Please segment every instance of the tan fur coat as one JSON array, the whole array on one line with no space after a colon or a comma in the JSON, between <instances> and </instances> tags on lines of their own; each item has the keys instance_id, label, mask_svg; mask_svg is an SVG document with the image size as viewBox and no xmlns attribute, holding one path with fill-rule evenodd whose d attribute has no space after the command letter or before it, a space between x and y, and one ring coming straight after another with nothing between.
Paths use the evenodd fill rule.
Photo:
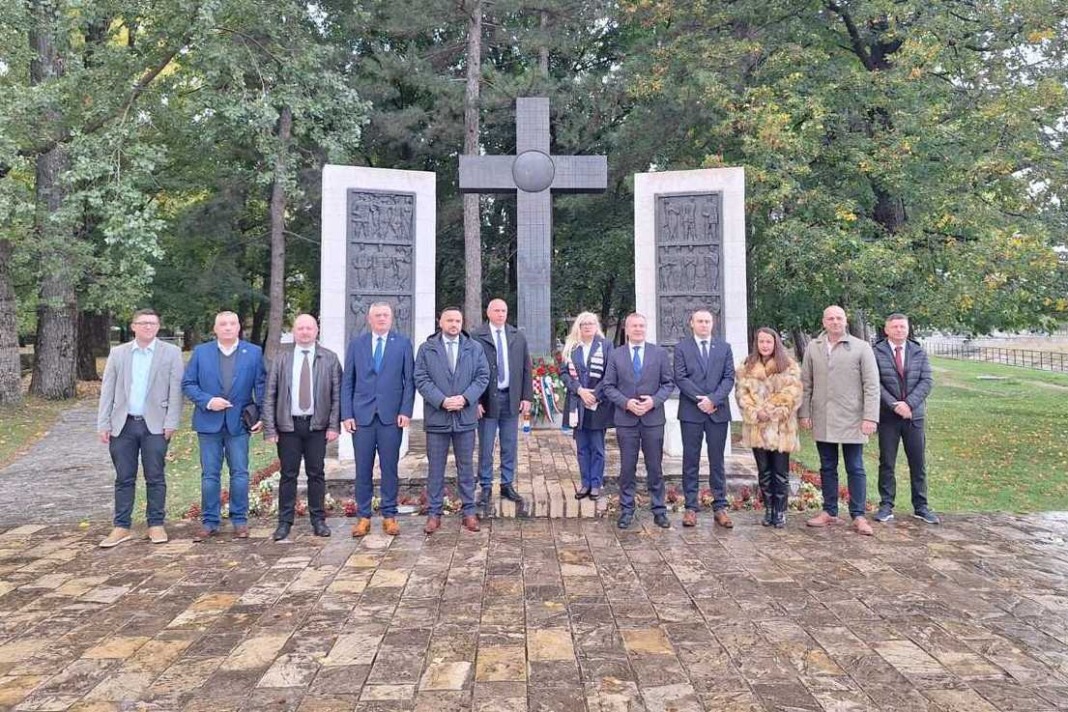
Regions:
<instances>
[{"instance_id":1,"label":"tan fur coat","mask_svg":"<svg viewBox=\"0 0 1068 712\"><path fill-rule=\"evenodd\" d=\"M736 398L742 414L742 446L784 452L796 452L799 448L797 412L802 402L802 385L799 366L793 360L785 373L778 373L774 359L765 363L759 362L748 368L743 364L738 367L736 381ZM757 414L762 408L770 417L769 421L759 422Z\"/></svg>"}]
</instances>

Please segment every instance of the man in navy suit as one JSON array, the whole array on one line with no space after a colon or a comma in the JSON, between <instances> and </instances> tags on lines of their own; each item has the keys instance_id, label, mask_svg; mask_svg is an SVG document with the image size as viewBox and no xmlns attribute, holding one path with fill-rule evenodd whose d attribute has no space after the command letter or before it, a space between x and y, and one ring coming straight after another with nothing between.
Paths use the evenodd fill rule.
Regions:
<instances>
[{"instance_id":1,"label":"man in navy suit","mask_svg":"<svg viewBox=\"0 0 1068 712\"><path fill-rule=\"evenodd\" d=\"M646 317L634 312L625 321L627 344L610 352L603 382L603 393L616 407L614 418L621 462L619 482L621 515L618 520L619 529L627 529L633 521L635 504L636 472L639 449L643 453L647 477L647 487L651 497L651 507L656 525L665 528L671 527L666 512L662 469L665 417L664 404L674 390L670 359L666 349L645 341Z\"/></svg>"},{"instance_id":2,"label":"man in navy suit","mask_svg":"<svg viewBox=\"0 0 1068 712\"><path fill-rule=\"evenodd\" d=\"M730 529L734 526L727 512L726 477L724 463L724 453L731 417L729 396L735 385L734 359L730 345L721 339L713 338L713 317L708 310L698 310L691 315L690 324L694 337L681 340L675 347L674 364L675 382L680 391L678 411L683 443L683 484L686 511L683 520L684 527L696 526L699 501L700 462L703 444L707 441L714 516L717 525Z\"/></svg>"},{"instance_id":3,"label":"man in navy suit","mask_svg":"<svg viewBox=\"0 0 1068 712\"><path fill-rule=\"evenodd\" d=\"M880 453L878 480L880 506L874 518L878 523L894 520L893 508L896 495L895 472L899 443L903 444L910 474L911 494L914 516L930 524L940 524L940 518L928 507L925 456L925 426L926 400L933 387L933 374L927 355L919 343L909 338L909 321L905 314L895 313L887 317L884 327L885 339L879 341L873 349L879 371L881 398L880 416L877 429Z\"/></svg>"},{"instance_id":4,"label":"man in navy suit","mask_svg":"<svg viewBox=\"0 0 1068 712\"><path fill-rule=\"evenodd\" d=\"M432 336L419 347L414 370L415 385L424 400L424 426L427 439L429 515L424 531L430 535L440 527L443 510L444 478L450 444L454 450L457 472L457 483L463 505L463 527L472 532L481 530L475 510L473 455L478 418L477 407L480 398L489 383L489 368L483 348L462 332L463 315L457 307L446 307L439 317L439 333Z\"/></svg>"},{"instance_id":5,"label":"man in navy suit","mask_svg":"<svg viewBox=\"0 0 1068 712\"><path fill-rule=\"evenodd\" d=\"M414 404L414 360L412 343L407 337L391 329L393 316L391 305L386 302L376 302L369 307L368 318L370 330L352 340L347 349L342 387L341 414L343 428L353 435L356 464L355 494L359 519L352 529L352 537L362 537L369 533L371 525L373 488L372 474L376 451L381 471L381 511L383 532L391 536L398 535L397 513L399 452L404 428L409 426Z\"/></svg>"},{"instance_id":6,"label":"man in navy suit","mask_svg":"<svg viewBox=\"0 0 1068 712\"><path fill-rule=\"evenodd\" d=\"M229 514L236 538L247 538L249 534L247 522L249 478L248 471L250 430L243 424L242 414L248 404L263 405L266 376L261 348L239 338L241 328L237 314L225 310L215 316L214 331L218 340L196 346L183 375L182 388L184 395L196 405L191 425L198 435L202 473L202 527L194 537L194 541L201 541L216 534L220 525L221 511L221 470L224 456L230 473ZM257 420L250 432L258 432L263 424Z\"/></svg>"},{"instance_id":7,"label":"man in navy suit","mask_svg":"<svg viewBox=\"0 0 1068 712\"><path fill-rule=\"evenodd\" d=\"M490 370L490 383L480 400L478 434L479 450L478 465L481 488L478 505L486 512L490 509L492 498L494 444L499 432L500 450L500 497L522 504L522 499L513 486L517 454L519 417L530 412L532 393L532 364L528 346L524 334L507 323L508 308L504 299L492 299L486 310L488 322L472 332L471 336L484 348Z\"/></svg>"}]
</instances>

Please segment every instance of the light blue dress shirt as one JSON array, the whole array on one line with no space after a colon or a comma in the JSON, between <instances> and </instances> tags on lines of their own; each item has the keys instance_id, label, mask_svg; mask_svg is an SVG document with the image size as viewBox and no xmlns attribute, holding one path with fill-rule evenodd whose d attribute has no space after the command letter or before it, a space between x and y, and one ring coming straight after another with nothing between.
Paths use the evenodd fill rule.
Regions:
<instances>
[{"instance_id":1,"label":"light blue dress shirt","mask_svg":"<svg viewBox=\"0 0 1068 712\"><path fill-rule=\"evenodd\" d=\"M156 338L146 348L139 348L135 340L131 353L131 382L128 403L128 415L143 416L149 383L152 361L157 343Z\"/></svg>"}]
</instances>

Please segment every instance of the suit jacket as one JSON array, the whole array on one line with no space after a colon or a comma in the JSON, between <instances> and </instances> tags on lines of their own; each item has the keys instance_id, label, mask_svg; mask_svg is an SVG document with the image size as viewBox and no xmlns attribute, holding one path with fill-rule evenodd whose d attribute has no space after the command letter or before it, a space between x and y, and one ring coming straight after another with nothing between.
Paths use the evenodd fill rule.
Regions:
<instances>
[{"instance_id":1,"label":"suit jacket","mask_svg":"<svg viewBox=\"0 0 1068 712\"><path fill-rule=\"evenodd\" d=\"M192 423L195 432L209 434L225 431L235 435L245 431L240 415L247 404L254 402L262 408L264 402L266 375L261 348L256 345L240 339L236 347L233 378L229 396L223 396L219 361L220 353L217 342L212 341L201 344L196 347L186 368L182 381L182 391L195 405ZM207 403L214 397L226 397L233 406L223 411L207 411Z\"/></svg>"},{"instance_id":2,"label":"suit jacket","mask_svg":"<svg viewBox=\"0 0 1068 712\"><path fill-rule=\"evenodd\" d=\"M707 420L718 423L730 422L731 418L729 395L735 384L735 368L731 347L725 340L709 339L709 354L707 366L702 363L699 347L692 337L683 338L675 347L674 360L674 380L680 391L678 419L683 422L701 423ZM713 414L705 414L696 406L699 396L707 396L717 408Z\"/></svg>"},{"instance_id":3,"label":"suit jacket","mask_svg":"<svg viewBox=\"0 0 1068 712\"><path fill-rule=\"evenodd\" d=\"M342 369L337 355L332 351L316 343L312 365L313 411L309 429L313 431L331 430L340 433L340 398ZM262 413L264 437L274 437L280 432L295 432L292 411L292 379L293 360L297 352L295 343L292 348L286 348L279 353L274 360L267 378Z\"/></svg>"},{"instance_id":4,"label":"suit jacket","mask_svg":"<svg viewBox=\"0 0 1068 712\"><path fill-rule=\"evenodd\" d=\"M902 400L912 409L912 420L922 420L925 416L926 400L933 386L932 370L926 353L919 344L911 340L905 340L905 379L903 385L895 367L892 344L887 338L876 343L873 349L879 372L881 409L882 417L897 416L893 411L893 404ZM904 386L905 398L901 397L902 385Z\"/></svg>"},{"instance_id":5,"label":"suit jacket","mask_svg":"<svg viewBox=\"0 0 1068 712\"><path fill-rule=\"evenodd\" d=\"M635 381L632 364L632 351L628 344L613 350L607 362L606 371L603 381L605 395L616 407L614 422L617 427L644 425L651 426L664 425L666 421L664 404L674 391L671 362L667 351L658 345L646 342L644 352L644 359L640 379ZM626 409L627 400L648 394L653 397L655 407L640 418Z\"/></svg>"},{"instance_id":6,"label":"suit jacket","mask_svg":"<svg viewBox=\"0 0 1068 712\"><path fill-rule=\"evenodd\" d=\"M880 413L880 388L878 370L871 346L865 341L846 334L842 343L834 348L832 356L828 359L826 335L822 333L807 346L802 365L803 394L801 406L798 414L799 418L811 418L813 438L819 442L854 444L865 444L869 438L861 432L862 420L878 422Z\"/></svg>"},{"instance_id":7,"label":"suit jacket","mask_svg":"<svg viewBox=\"0 0 1068 712\"><path fill-rule=\"evenodd\" d=\"M181 388L183 364L180 348L157 339L150 367L143 415L147 429L154 434L162 434L164 430L175 430L179 427L183 402ZM136 342L131 341L111 349L105 368L98 408L97 431L118 435L124 427L128 414L128 401L132 380L132 352Z\"/></svg>"},{"instance_id":8,"label":"suit jacket","mask_svg":"<svg viewBox=\"0 0 1068 712\"><path fill-rule=\"evenodd\" d=\"M341 420L355 419L360 427L370 426L377 415L383 424L396 424L398 415L412 416L415 396L413 347L410 340L404 335L391 330L387 335L380 374L375 372L373 353L373 334L369 330L351 341L347 349L341 392Z\"/></svg>"},{"instance_id":9,"label":"suit jacket","mask_svg":"<svg viewBox=\"0 0 1068 712\"><path fill-rule=\"evenodd\" d=\"M525 335L514 326L506 324L504 328L507 342L509 383L509 415L516 418L519 413L519 404L521 400L531 401L533 395L531 358ZM498 411L498 400L492 396L497 386L497 349L493 327L488 322L472 332L471 337L477 341L484 349L490 373L489 383L481 399L486 418L495 419L503 416Z\"/></svg>"},{"instance_id":10,"label":"suit jacket","mask_svg":"<svg viewBox=\"0 0 1068 712\"><path fill-rule=\"evenodd\" d=\"M490 381L489 368L483 348L468 336L460 334L457 359L455 372L450 371L446 349L440 335L434 335L420 346L414 368L414 383L424 400L424 429L429 432L456 432L476 429L478 420L477 407L480 398ZM445 398L454 395L463 395L467 403L461 411L448 411L441 408Z\"/></svg>"},{"instance_id":11,"label":"suit jacket","mask_svg":"<svg viewBox=\"0 0 1068 712\"><path fill-rule=\"evenodd\" d=\"M576 348L572 353L569 361L576 371L576 376L572 377L566 364L561 367L561 377L568 391L568 406L565 410L565 417L569 425L583 429L603 430L613 426L615 405L607 400L604 391L604 382L603 371L601 376L592 376L580 350ZM595 359L599 353L603 359L605 370L613 350L612 346L606 339L595 335L591 348ZM596 410L588 410L578 395L579 387L593 389L599 404ZM572 409L577 409L577 423L570 423L570 414Z\"/></svg>"}]
</instances>

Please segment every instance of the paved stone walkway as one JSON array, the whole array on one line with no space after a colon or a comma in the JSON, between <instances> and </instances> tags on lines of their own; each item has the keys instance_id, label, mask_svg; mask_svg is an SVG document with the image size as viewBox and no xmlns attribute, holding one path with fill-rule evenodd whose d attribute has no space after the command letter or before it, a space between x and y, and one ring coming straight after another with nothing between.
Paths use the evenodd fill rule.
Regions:
<instances>
[{"instance_id":1,"label":"paved stone walkway","mask_svg":"<svg viewBox=\"0 0 1068 712\"><path fill-rule=\"evenodd\" d=\"M98 441L96 430L96 399L89 399L62 413L45 437L39 441L22 457L0 470L0 486L5 494L0 500L0 526L10 526L32 522L66 523L87 520L110 520L113 506L114 472L107 447Z\"/></svg>"},{"instance_id":2,"label":"paved stone walkway","mask_svg":"<svg viewBox=\"0 0 1068 712\"><path fill-rule=\"evenodd\" d=\"M255 526L251 540L191 543L191 525L172 527L172 542L157 547L140 540L107 552L94 547L107 525L88 528L23 526L0 533L0 708L20 710L406 710L447 711L772 710L979 712L1041 712L1068 708L1068 516L949 516L940 528L908 520L877 526L875 538L858 537L841 528L808 531L795 516L784 531L766 530L745 514L733 531L712 528L707 512L696 529L657 530L644 512L635 531L621 532L604 519L498 519L476 534L461 532L454 516L430 539L419 533L421 520L404 518L402 536L391 540L377 533L357 542L347 536L348 520L331 520L335 537L316 540L302 521L293 544L273 544L266 521Z\"/></svg>"}]
</instances>

